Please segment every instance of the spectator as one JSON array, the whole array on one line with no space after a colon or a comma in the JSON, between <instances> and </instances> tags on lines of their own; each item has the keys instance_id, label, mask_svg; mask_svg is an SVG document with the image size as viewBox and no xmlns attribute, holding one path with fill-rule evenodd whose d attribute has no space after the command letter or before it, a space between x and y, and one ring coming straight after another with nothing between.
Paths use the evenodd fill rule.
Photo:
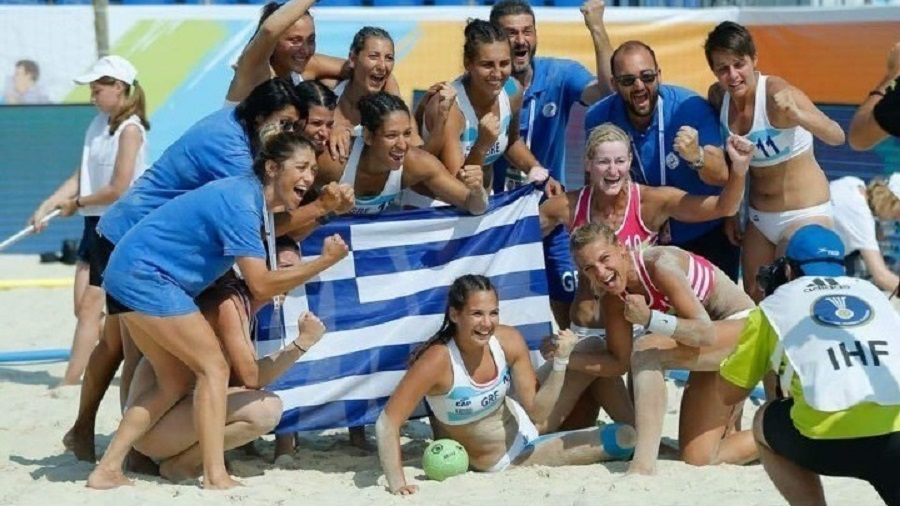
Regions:
<instances>
[{"instance_id":1,"label":"spectator","mask_svg":"<svg viewBox=\"0 0 900 506\"><path fill-rule=\"evenodd\" d=\"M50 102L48 94L38 82L40 75L40 70L38 64L32 60L23 59L16 63L14 72L10 78L4 91L4 101L6 105L46 104Z\"/></svg>"},{"instance_id":2,"label":"spectator","mask_svg":"<svg viewBox=\"0 0 900 506\"><path fill-rule=\"evenodd\" d=\"M855 150L864 151L870 149L889 135L900 137L900 41L893 46L888 55L887 68L887 73L859 107L851 122L848 137L850 146Z\"/></svg>"}]
</instances>

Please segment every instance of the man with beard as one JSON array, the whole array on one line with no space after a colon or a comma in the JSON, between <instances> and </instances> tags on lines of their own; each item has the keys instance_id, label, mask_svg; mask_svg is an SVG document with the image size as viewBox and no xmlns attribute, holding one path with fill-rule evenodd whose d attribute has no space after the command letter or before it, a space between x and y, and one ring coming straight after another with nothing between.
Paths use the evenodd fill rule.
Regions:
<instances>
[{"instance_id":1,"label":"man with beard","mask_svg":"<svg viewBox=\"0 0 900 506\"><path fill-rule=\"evenodd\" d=\"M607 79L599 80L578 62L566 59L535 56L538 41L534 13L527 0L501 0L491 8L490 23L500 26L508 36L513 49L512 76L525 88L520 116L520 136L534 155L556 180L565 186L565 134L571 108L577 101L587 107L611 92ZM557 323L564 329L569 325L569 308L575 293L575 267L568 250L568 234L564 227L559 227L544 239L544 246L551 303ZM608 36L602 26L603 0L588 0L581 9L587 27L591 34L599 75L609 75L607 66L612 49ZM509 167L509 163L502 158L494 163L494 192L498 193L525 183L523 173ZM514 85L508 80L507 86Z\"/></svg>"},{"instance_id":2,"label":"man with beard","mask_svg":"<svg viewBox=\"0 0 900 506\"><path fill-rule=\"evenodd\" d=\"M723 142L716 112L705 99L688 89L661 83L662 73L652 49L641 41L627 41L612 52L610 84L615 92L590 108L586 114L585 127L587 132L604 122L612 122L630 134L635 155L632 170L634 181L651 186L673 186L694 195L718 195L728 176L728 169L721 146ZM688 224L670 219L669 234L661 233L660 243L670 243L709 259L733 280L737 279L740 255L738 244L726 239L725 220Z\"/></svg>"}]
</instances>

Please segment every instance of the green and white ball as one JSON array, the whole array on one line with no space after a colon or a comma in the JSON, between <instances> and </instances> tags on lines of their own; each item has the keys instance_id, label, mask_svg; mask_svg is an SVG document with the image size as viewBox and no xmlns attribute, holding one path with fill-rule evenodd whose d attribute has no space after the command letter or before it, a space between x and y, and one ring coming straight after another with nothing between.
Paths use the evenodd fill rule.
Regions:
<instances>
[{"instance_id":1,"label":"green and white ball","mask_svg":"<svg viewBox=\"0 0 900 506\"><path fill-rule=\"evenodd\" d=\"M451 439L441 439L433 442L426 448L423 457L423 466L426 476L433 480L442 481L448 478L462 474L468 470L469 464L469 458L467 453L463 446L456 441Z\"/></svg>"}]
</instances>

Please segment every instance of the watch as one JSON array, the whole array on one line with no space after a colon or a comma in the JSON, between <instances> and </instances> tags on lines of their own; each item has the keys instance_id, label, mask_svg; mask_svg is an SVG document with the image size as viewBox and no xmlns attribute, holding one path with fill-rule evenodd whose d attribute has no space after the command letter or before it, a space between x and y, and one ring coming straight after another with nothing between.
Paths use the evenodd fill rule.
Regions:
<instances>
[{"instance_id":1,"label":"watch","mask_svg":"<svg viewBox=\"0 0 900 506\"><path fill-rule=\"evenodd\" d=\"M692 168L696 170L700 170L704 166L705 156L704 150L701 146L700 151L700 155L697 160L693 162L689 162L689 164Z\"/></svg>"}]
</instances>

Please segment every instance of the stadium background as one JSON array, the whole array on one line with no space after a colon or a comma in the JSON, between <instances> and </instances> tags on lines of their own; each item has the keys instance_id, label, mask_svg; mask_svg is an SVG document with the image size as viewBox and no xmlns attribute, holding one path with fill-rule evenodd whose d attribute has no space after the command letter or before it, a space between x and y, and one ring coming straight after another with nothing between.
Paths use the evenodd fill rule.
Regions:
<instances>
[{"instance_id":1,"label":"stadium background","mask_svg":"<svg viewBox=\"0 0 900 506\"><path fill-rule=\"evenodd\" d=\"M900 37L900 7L824 8L607 9L607 26L614 45L629 39L641 39L655 48L665 82L685 86L703 94L713 79L702 54L704 36L716 23L728 19L749 25L758 45L761 71L784 77L802 89L846 129L856 105L884 73L886 52ZM84 130L96 111L87 102L88 88L73 86L71 78L87 69L97 57L91 6L0 6L0 78L7 79L18 59L35 59L41 66L41 82L56 105L0 106L0 239L21 230L33 209L78 166ZM139 70L139 80L148 94L151 124L149 147L152 161L193 122L220 107L232 73L230 67L255 28L259 6L110 6L109 11L110 52L130 59ZM487 18L488 7L362 8L316 7L317 52L345 57L352 35L363 25L382 26L394 36L397 61L394 72L405 98L410 101L434 82L454 77L461 72L462 28L466 17ZM573 58L593 70L594 66L590 40L577 8L538 8L539 55ZM895 171L900 163L900 142L892 138L870 153L854 153L846 145L835 149L816 142L817 157L830 178L853 174L866 179ZM32 253L59 250L62 239L80 238L81 220L58 220L43 234L14 245L3 253ZM576 107L568 130L566 171L570 185L582 182L583 108ZM885 245L895 251L899 241L892 239L896 226L891 225Z\"/></svg>"}]
</instances>

